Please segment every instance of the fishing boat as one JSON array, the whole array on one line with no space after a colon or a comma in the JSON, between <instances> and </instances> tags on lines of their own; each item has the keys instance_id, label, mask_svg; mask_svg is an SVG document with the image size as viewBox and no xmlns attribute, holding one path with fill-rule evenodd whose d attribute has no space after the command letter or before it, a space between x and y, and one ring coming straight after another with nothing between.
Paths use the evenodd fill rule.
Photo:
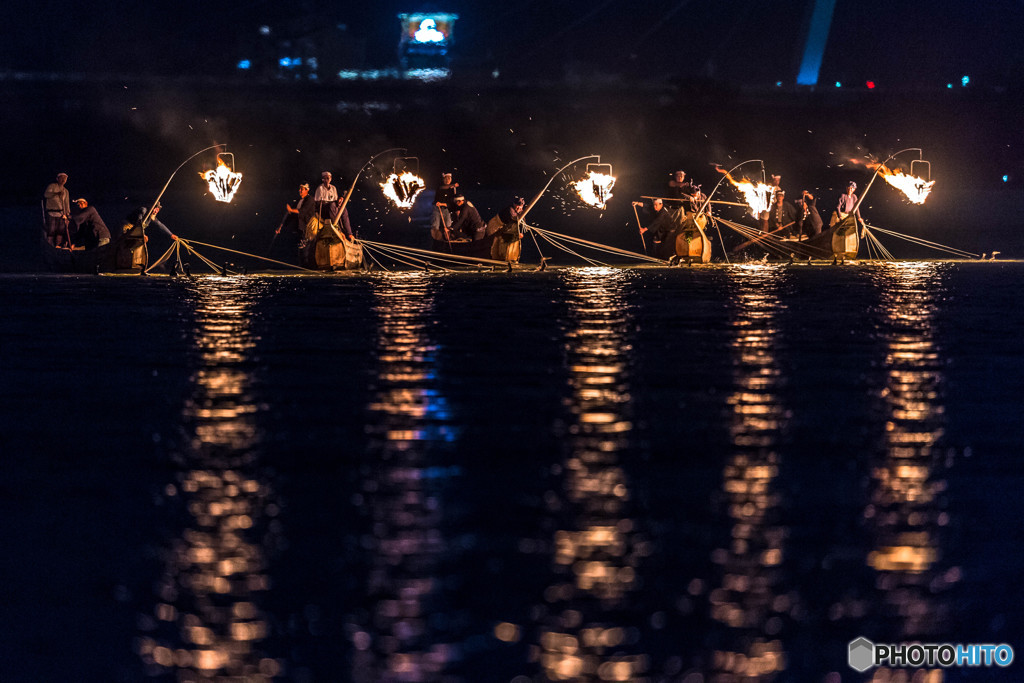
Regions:
<instances>
[{"instance_id":1,"label":"fishing boat","mask_svg":"<svg viewBox=\"0 0 1024 683\"><path fill-rule=\"evenodd\" d=\"M324 222L316 233L315 256L315 263L318 269L326 271L343 270L355 270L364 268L363 246L356 241L351 241L342 235L331 222ZM310 222L319 221L315 216Z\"/></svg>"},{"instance_id":2,"label":"fishing boat","mask_svg":"<svg viewBox=\"0 0 1024 683\"><path fill-rule=\"evenodd\" d=\"M684 219L675 239L675 256L681 261L689 262L709 263L711 259L711 242L705 231L709 217L705 214L688 214Z\"/></svg>"},{"instance_id":3,"label":"fishing boat","mask_svg":"<svg viewBox=\"0 0 1024 683\"><path fill-rule=\"evenodd\" d=\"M71 249L55 247L43 237L41 243L41 251L44 265L50 272L91 274L96 273L137 273L142 271L146 264L146 250L143 244L131 249L126 240L112 242L90 249Z\"/></svg>"},{"instance_id":4,"label":"fishing boat","mask_svg":"<svg viewBox=\"0 0 1024 683\"><path fill-rule=\"evenodd\" d=\"M804 240L788 239L779 240L778 246L787 254L791 254L800 258L825 259L842 261L856 259L860 242L858 226L854 216L850 215L840 220L833 225L824 229L821 233Z\"/></svg>"}]
</instances>

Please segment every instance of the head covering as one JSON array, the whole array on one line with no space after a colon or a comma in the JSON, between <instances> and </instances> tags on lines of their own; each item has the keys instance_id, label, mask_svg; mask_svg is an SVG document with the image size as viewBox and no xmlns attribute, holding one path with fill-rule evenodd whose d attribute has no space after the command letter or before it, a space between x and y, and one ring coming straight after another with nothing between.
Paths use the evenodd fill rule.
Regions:
<instances>
[{"instance_id":1,"label":"head covering","mask_svg":"<svg viewBox=\"0 0 1024 683\"><path fill-rule=\"evenodd\" d=\"M462 194L458 194L452 199L457 200L465 200L465 196Z\"/></svg>"},{"instance_id":2,"label":"head covering","mask_svg":"<svg viewBox=\"0 0 1024 683\"><path fill-rule=\"evenodd\" d=\"M68 176L66 173L60 172L62 173L58 173L57 176L58 179L62 177L64 178L68 178Z\"/></svg>"},{"instance_id":3,"label":"head covering","mask_svg":"<svg viewBox=\"0 0 1024 683\"><path fill-rule=\"evenodd\" d=\"M301 189L305 188L303 189L309 190L310 188L309 184L307 183L303 183L298 187Z\"/></svg>"},{"instance_id":4,"label":"head covering","mask_svg":"<svg viewBox=\"0 0 1024 683\"><path fill-rule=\"evenodd\" d=\"M83 198L79 198L75 200L74 199L74 203L84 202L87 203L87 200Z\"/></svg>"},{"instance_id":5,"label":"head covering","mask_svg":"<svg viewBox=\"0 0 1024 683\"><path fill-rule=\"evenodd\" d=\"M321 178L328 177L332 177L332 174L328 171L323 171L321 174Z\"/></svg>"},{"instance_id":6,"label":"head covering","mask_svg":"<svg viewBox=\"0 0 1024 683\"><path fill-rule=\"evenodd\" d=\"M776 191L776 196L783 196L786 194L785 191L786 190L780 189Z\"/></svg>"},{"instance_id":7,"label":"head covering","mask_svg":"<svg viewBox=\"0 0 1024 683\"><path fill-rule=\"evenodd\" d=\"M856 183L854 181L850 181L847 185L848 190L850 188L856 189L857 187Z\"/></svg>"},{"instance_id":8,"label":"head covering","mask_svg":"<svg viewBox=\"0 0 1024 683\"><path fill-rule=\"evenodd\" d=\"M450 176L453 174L450 172L442 172L441 175L444 176Z\"/></svg>"}]
</instances>

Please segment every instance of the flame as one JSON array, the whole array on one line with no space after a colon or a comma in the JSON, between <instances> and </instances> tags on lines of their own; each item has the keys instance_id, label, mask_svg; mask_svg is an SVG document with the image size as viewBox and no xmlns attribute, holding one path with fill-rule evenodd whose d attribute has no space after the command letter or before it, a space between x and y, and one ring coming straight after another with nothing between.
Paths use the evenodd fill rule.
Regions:
<instances>
[{"instance_id":1,"label":"flame","mask_svg":"<svg viewBox=\"0 0 1024 683\"><path fill-rule=\"evenodd\" d=\"M393 173L380 184L381 188L385 195L389 199L400 209L408 209L412 207L418 194L424 189L425 183L422 178L406 170L400 175Z\"/></svg>"},{"instance_id":2,"label":"flame","mask_svg":"<svg viewBox=\"0 0 1024 683\"><path fill-rule=\"evenodd\" d=\"M228 203L232 201L242 179L242 174L232 171L218 156L216 169L203 172L199 175L208 182L209 190L217 201Z\"/></svg>"},{"instance_id":3,"label":"flame","mask_svg":"<svg viewBox=\"0 0 1024 683\"><path fill-rule=\"evenodd\" d=\"M900 169L891 170L883 164L869 164L869 167L878 169L880 174L887 183L901 191L912 203L923 204L935 184L934 180L927 181L922 178L906 174Z\"/></svg>"},{"instance_id":4,"label":"flame","mask_svg":"<svg viewBox=\"0 0 1024 683\"><path fill-rule=\"evenodd\" d=\"M605 209L607 200L613 197L611 190L617 179L613 176L593 171L588 171L587 177L572 183L581 200L587 204L596 208Z\"/></svg>"},{"instance_id":5,"label":"flame","mask_svg":"<svg viewBox=\"0 0 1024 683\"><path fill-rule=\"evenodd\" d=\"M761 213L769 210L774 187L761 182L755 183L745 178L740 181L735 180L727 171L717 167L719 172L724 174L729 181L743 196L750 209L751 217L758 218Z\"/></svg>"}]
</instances>

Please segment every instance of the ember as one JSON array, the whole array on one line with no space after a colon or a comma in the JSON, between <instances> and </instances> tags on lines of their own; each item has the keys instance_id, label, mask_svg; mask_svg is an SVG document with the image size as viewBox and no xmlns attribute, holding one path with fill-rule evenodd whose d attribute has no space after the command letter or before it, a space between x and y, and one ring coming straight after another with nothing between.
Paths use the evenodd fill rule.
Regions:
<instances>
[{"instance_id":1,"label":"ember","mask_svg":"<svg viewBox=\"0 0 1024 683\"><path fill-rule=\"evenodd\" d=\"M613 196L611 190L617 178L608 174L597 172L590 170L586 177L572 184L581 200L587 204L596 208L602 209L606 208L607 202Z\"/></svg>"},{"instance_id":2,"label":"ember","mask_svg":"<svg viewBox=\"0 0 1024 683\"><path fill-rule=\"evenodd\" d=\"M243 175L234 171L226 165L218 154L217 161L217 168L199 174L208 183L209 189L217 201L226 203L231 202L237 190Z\"/></svg>"},{"instance_id":3,"label":"ember","mask_svg":"<svg viewBox=\"0 0 1024 683\"><path fill-rule=\"evenodd\" d=\"M422 178L408 171L399 174L393 173L381 183L381 187L386 197L392 201L399 209L408 209L412 207L418 194L424 189L425 184Z\"/></svg>"}]
</instances>

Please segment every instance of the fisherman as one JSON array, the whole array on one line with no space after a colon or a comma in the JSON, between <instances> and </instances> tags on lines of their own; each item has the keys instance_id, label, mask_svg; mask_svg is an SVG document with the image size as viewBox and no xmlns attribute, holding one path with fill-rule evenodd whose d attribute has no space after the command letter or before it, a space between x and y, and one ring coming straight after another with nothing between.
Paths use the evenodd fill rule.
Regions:
<instances>
[{"instance_id":1,"label":"fisherman","mask_svg":"<svg viewBox=\"0 0 1024 683\"><path fill-rule=\"evenodd\" d=\"M833 212L830 222L830 227L847 217L852 213L856 214L856 221L862 224L863 222L859 214L859 209L857 208L858 198L855 192L857 186L855 182L850 181L847 185L844 193L839 198L835 212Z\"/></svg>"},{"instance_id":2,"label":"fisherman","mask_svg":"<svg viewBox=\"0 0 1024 683\"><path fill-rule=\"evenodd\" d=\"M52 246L71 248L72 244L69 222L71 213L70 206L69 192L65 186L68 175L62 172L57 175L56 182L49 184L44 191L44 209L45 213L44 230L44 237Z\"/></svg>"},{"instance_id":3,"label":"fisherman","mask_svg":"<svg viewBox=\"0 0 1024 683\"><path fill-rule=\"evenodd\" d=\"M486 226L475 206L460 193L454 197L455 211L450 232L452 237L465 236L475 241L483 240L485 234Z\"/></svg>"},{"instance_id":4,"label":"fisherman","mask_svg":"<svg viewBox=\"0 0 1024 683\"><path fill-rule=\"evenodd\" d=\"M682 170L676 170L672 176L668 183L668 188L667 197L674 199L688 199L692 194L692 188L690 182L686 180L686 173Z\"/></svg>"},{"instance_id":5,"label":"fisherman","mask_svg":"<svg viewBox=\"0 0 1024 683\"><path fill-rule=\"evenodd\" d=\"M441 173L442 181L435 193L434 204L431 220L431 235L439 234L443 237L444 230L452 225L452 213L456 209L454 199L458 191L459 184L452 181L452 172Z\"/></svg>"},{"instance_id":6,"label":"fisherman","mask_svg":"<svg viewBox=\"0 0 1024 683\"><path fill-rule=\"evenodd\" d=\"M280 235L282 228L286 228L286 238L291 248L297 248L300 262L304 261L304 250L306 246L306 233L307 227L315 212L314 201L309 195L310 187L308 183L304 183L299 186L299 198L293 202L286 203L286 218L274 233Z\"/></svg>"},{"instance_id":7,"label":"fisherman","mask_svg":"<svg viewBox=\"0 0 1024 683\"><path fill-rule=\"evenodd\" d=\"M774 202L769 210L768 227L768 233L780 233L779 236L785 238L789 238L794 230L797 219L797 211L793 204L787 201L785 191L780 188L774 192Z\"/></svg>"},{"instance_id":8,"label":"fisherman","mask_svg":"<svg viewBox=\"0 0 1024 683\"><path fill-rule=\"evenodd\" d=\"M515 197L510 205L502 209L493 217L488 222L485 229L485 240L489 237L493 240L490 246L490 254L492 259L497 260L518 261L521 248L520 242L523 236L522 227L520 220L525 210L525 200L519 197Z\"/></svg>"},{"instance_id":9,"label":"fisherman","mask_svg":"<svg viewBox=\"0 0 1024 683\"><path fill-rule=\"evenodd\" d=\"M334 223L337 218L339 206L338 205L339 197L338 192L335 186L331 184L332 174L325 170L321 175L322 182L317 188L314 195L315 208L316 216L323 222L327 222Z\"/></svg>"},{"instance_id":10,"label":"fisherman","mask_svg":"<svg viewBox=\"0 0 1024 683\"><path fill-rule=\"evenodd\" d=\"M151 211L145 206L139 208L127 216L119 243L117 259L118 267L122 268L141 267L145 269L147 259L140 248L148 244L149 238L145 231L148 227L152 226L175 241L179 239L157 217L162 207L158 202Z\"/></svg>"},{"instance_id":11,"label":"fisherman","mask_svg":"<svg viewBox=\"0 0 1024 683\"><path fill-rule=\"evenodd\" d=\"M72 222L76 226L74 244L78 248L91 249L105 245L110 242L111 236L108 229L95 207L89 205L86 199L80 198L73 203L77 206L73 211Z\"/></svg>"},{"instance_id":12,"label":"fisherman","mask_svg":"<svg viewBox=\"0 0 1024 683\"><path fill-rule=\"evenodd\" d=\"M775 202L768 210L768 232L776 232L780 238L791 238L797 223L797 208L790 203L785 201L785 189L777 189L774 194Z\"/></svg>"},{"instance_id":13,"label":"fisherman","mask_svg":"<svg viewBox=\"0 0 1024 683\"><path fill-rule=\"evenodd\" d=\"M803 190L801 200L798 201L797 210L798 239L805 237L809 239L821 233L823 223L819 213L816 207L816 199L808 190Z\"/></svg>"},{"instance_id":14,"label":"fisherman","mask_svg":"<svg viewBox=\"0 0 1024 683\"><path fill-rule=\"evenodd\" d=\"M652 237L654 253L660 258L668 259L675 255L675 238L680 228L679 215L683 210L674 211L664 207L664 203L662 198L657 197L652 199L652 205L649 209L644 206L643 202L637 201L632 202L635 207L643 207L648 226L639 228L641 235L649 231Z\"/></svg>"},{"instance_id":15,"label":"fisherman","mask_svg":"<svg viewBox=\"0 0 1024 683\"><path fill-rule=\"evenodd\" d=\"M782 190L781 183L781 175L773 174L771 177L771 191L768 200L769 209L762 211L758 216L761 230L766 233L769 229L769 223L770 209L776 202L776 194Z\"/></svg>"}]
</instances>

